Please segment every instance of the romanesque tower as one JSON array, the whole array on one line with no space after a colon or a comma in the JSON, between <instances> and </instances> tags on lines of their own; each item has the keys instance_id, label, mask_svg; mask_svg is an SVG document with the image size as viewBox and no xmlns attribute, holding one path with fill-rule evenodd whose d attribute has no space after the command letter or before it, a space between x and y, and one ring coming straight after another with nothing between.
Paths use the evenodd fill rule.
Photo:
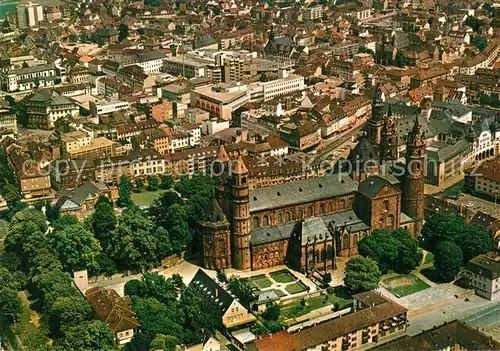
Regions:
<instances>
[{"instance_id":1,"label":"romanesque tower","mask_svg":"<svg viewBox=\"0 0 500 351\"><path fill-rule=\"evenodd\" d=\"M385 113L385 108L384 104L385 100L385 96L383 92L379 86L378 86L375 93L375 97L372 104L372 111L370 119L366 122L366 130L368 139L373 146L376 152L379 153L382 139L382 135Z\"/></svg>"},{"instance_id":2,"label":"romanesque tower","mask_svg":"<svg viewBox=\"0 0 500 351\"><path fill-rule=\"evenodd\" d=\"M380 163L382 164L386 162L395 162L398 158L398 145L399 141L397 123L396 119L392 116L392 112L390 106L388 111L383 123L382 135L380 147Z\"/></svg>"},{"instance_id":3,"label":"romanesque tower","mask_svg":"<svg viewBox=\"0 0 500 351\"><path fill-rule=\"evenodd\" d=\"M417 116L416 121L412 130L408 135L406 146L406 166L403 180L402 203L403 212L412 217L415 221L415 235L419 236L423 225L424 213L424 180L426 147L424 135Z\"/></svg>"},{"instance_id":4,"label":"romanesque tower","mask_svg":"<svg viewBox=\"0 0 500 351\"><path fill-rule=\"evenodd\" d=\"M216 196L219 203L224 213L228 216L231 214L232 207L231 198L231 184L229 172L230 166L230 159L223 145L220 145L217 154L217 156L213 163L212 171L212 175L216 181Z\"/></svg>"},{"instance_id":5,"label":"romanesque tower","mask_svg":"<svg viewBox=\"0 0 500 351\"><path fill-rule=\"evenodd\" d=\"M251 269L250 239L251 223L250 219L249 200L248 170L240 154L237 160L233 165L231 170L232 176L232 223L233 227L232 236L232 251L233 265L234 269L247 270Z\"/></svg>"}]
</instances>

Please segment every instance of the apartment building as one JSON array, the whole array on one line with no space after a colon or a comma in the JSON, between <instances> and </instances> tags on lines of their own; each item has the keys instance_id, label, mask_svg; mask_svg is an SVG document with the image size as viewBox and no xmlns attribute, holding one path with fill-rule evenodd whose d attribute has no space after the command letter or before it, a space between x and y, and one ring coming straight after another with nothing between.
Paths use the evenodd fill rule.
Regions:
<instances>
[{"instance_id":1,"label":"apartment building","mask_svg":"<svg viewBox=\"0 0 500 351\"><path fill-rule=\"evenodd\" d=\"M476 168L466 171L464 183L465 191L477 196L483 197L495 202L500 200L500 156L498 156L494 159L483 162L476 170Z\"/></svg>"},{"instance_id":2,"label":"apartment building","mask_svg":"<svg viewBox=\"0 0 500 351\"><path fill-rule=\"evenodd\" d=\"M183 151L179 151L174 153L165 154L165 172L172 175L176 179L184 174L190 176L197 174L210 174L210 168L217 155L218 146L207 146L209 147L188 149Z\"/></svg>"},{"instance_id":3,"label":"apartment building","mask_svg":"<svg viewBox=\"0 0 500 351\"><path fill-rule=\"evenodd\" d=\"M56 121L62 118L71 117L76 117L79 113L79 109L78 105L67 97L60 95L56 91L38 90L27 95L21 102L21 107L27 118L27 124L29 128L49 130L54 129Z\"/></svg>"},{"instance_id":4,"label":"apartment building","mask_svg":"<svg viewBox=\"0 0 500 351\"><path fill-rule=\"evenodd\" d=\"M127 66L120 68L117 72L116 78L132 87L134 91L143 91L147 93L152 91L153 87L156 83L155 78L145 73L141 67L136 64Z\"/></svg>"},{"instance_id":5,"label":"apartment building","mask_svg":"<svg viewBox=\"0 0 500 351\"><path fill-rule=\"evenodd\" d=\"M104 157L113 156L116 143L104 137L98 137L94 139L91 139L89 143L81 146L70 151L66 151L70 159L83 158L100 158Z\"/></svg>"},{"instance_id":6,"label":"apartment building","mask_svg":"<svg viewBox=\"0 0 500 351\"><path fill-rule=\"evenodd\" d=\"M372 101L364 96L360 96L350 100L338 106L332 107L333 111L327 112L313 110L313 114L317 115L321 119L319 123L321 130L321 136L324 138L328 138L335 134L340 133L361 124L366 120L371 109Z\"/></svg>"},{"instance_id":7,"label":"apartment building","mask_svg":"<svg viewBox=\"0 0 500 351\"><path fill-rule=\"evenodd\" d=\"M374 292L370 291L353 295L354 307L352 312L337 318L333 318L317 324L299 330L295 332L282 331L271 335L265 335L255 341L254 345L257 350L280 350L284 351L301 350L352 350L358 348L367 347L371 344L382 344L399 334L403 335L406 331L407 321L407 310L402 306Z\"/></svg>"},{"instance_id":8,"label":"apartment building","mask_svg":"<svg viewBox=\"0 0 500 351\"><path fill-rule=\"evenodd\" d=\"M145 178L152 175L161 175L165 173L165 161L164 156L155 150L143 150L141 151L134 151L129 154L131 161L131 172L134 178L140 177L141 178Z\"/></svg>"},{"instance_id":9,"label":"apartment building","mask_svg":"<svg viewBox=\"0 0 500 351\"><path fill-rule=\"evenodd\" d=\"M500 257L489 257L485 255L479 255L468 262L466 266L465 275L469 284L474 288L476 294L488 300L496 300L500 298Z\"/></svg>"},{"instance_id":10,"label":"apartment building","mask_svg":"<svg viewBox=\"0 0 500 351\"><path fill-rule=\"evenodd\" d=\"M15 173L21 188L21 194L23 198L30 202L42 198L52 198L53 196L51 186L50 173L41 168L22 151L20 147L14 145L7 149L8 161Z\"/></svg>"},{"instance_id":11,"label":"apartment building","mask_svg":"<svg viewBox=\"0 0 500 351\"><path fill-rule=\"evenodd\" d=\"M95 180L103 182L107 184L118 184L121 176L125 175L129 180L133 181L134 179L133 173L132 164L133 159L128 155L120 155L118 156L114 156L102 159L95 160Z\"/></svg>"},{"instance_id":12,"label":"apartment building","mask_svg":"<svg viewBox=\"0 0 500 351\"><path fill-rule=\"evenodd\" d=\"M73 131L75 132L64 133L61 137L61 147L63 153L70 153L80 149L84 146L89 145L92 139L90 135L82 131Z\"/></svg>"},{"instance_id":13,"label":"apartment building","mask_svg":"<svg viewBox=\"0 0 500 351\"><path fill-rule=\"evenodd\" d=\"M54 85L58 77L56 72L56 68L54 64L43 64L29 67L5 70L0 71L0 86L2 90L9 92L22 91L31 90L38 87L45 87Z\"/></svg>"},{"instance_id":14,"label":"apartment building","mask_svg":"<svg viewBox=\"0 0 500 351\"><path fill-rule=\"evenodd\" d=\"M44 16L43 9L42 5L35 3L29 2L25 2L27 3L22 3L18 4L16 10L17 20L17 24L18 28L22 30L38 26L39 22L44 20Z\"/></svg>"},{"instance_id":15,"label":"apartment building","mask_svg":"<svg viewBox=\"0 0 500 351\"><path fill-rule=\"evenodd\" d=\"M166 57L164 53L160 51L149 51L142 53L137 53L132 55L128 55L130 59L125 64L134 64L142 68L143 71L148 74L155 74L160 73L163 66L163 62ZM121 61L119 62L125 63Z\"/></svg>"},{"instance_id":16,"label":"apartment building","mask_svg":"<svg viewBox=\"0 0 500 351\"><path fill-rule=\"evenodd\" d=\"M471 143L464 139L462 139L453 144L449 144L441 142L434 142L426 148L427 160L427 164L425 178L425 183L437 186L441 189L444 189L446 182L450 179L457 176L463 175L464 165L468 164L471 159L473 159L473 151Z\"/></svg>"},{"instance_id":17,"label":"apartment building","mask_svg":"<svg viewBox=\"0 0 500 351\"><path fill-rule=\"evenodd\" d=\"M11 113L7 110L0 110L0 140L2 139L2 135L5 133L9 133L17 134L18 130L17 125L17 119L15 114Z\"/></svg>"},{"instance_id":18,"label":"apartment building","mask_svg":"<svg viewBox=\"0 0 500 351\"><path fill-rule=\"evenodd\" d=\"M309 6L302 8L302 17L303 21L312 21L317 19L321 19L323 15L323 7L320 5L312 5L314 6Z\"/></svg>"},{"instance_id":19,"label":"apartment building","mask_svg":"<svg viewBox=\"0 0 500 351\"><path fill-rule=\"evenodd\" d=\"M296 124L291 122L286 124L281 127L280 134L281 139L288 143L290 149L300 151L308 151L313 149L318 146L321 140L321 130L318 124L312 121L302 120Z\"/></svg>"}]
</instances>

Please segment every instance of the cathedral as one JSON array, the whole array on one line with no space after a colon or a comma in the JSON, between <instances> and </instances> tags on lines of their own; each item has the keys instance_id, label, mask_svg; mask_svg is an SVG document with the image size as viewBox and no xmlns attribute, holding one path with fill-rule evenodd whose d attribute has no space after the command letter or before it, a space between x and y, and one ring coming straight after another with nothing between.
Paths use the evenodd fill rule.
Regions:
<instances>
[{"instance_id":1,"label":"cathedral","mask_svg":"<svg viewBox=\"0 0 500 351\"><path fill-rule=\"evenodd\" d=\"M372 108L372 115L366 126L366 131L348 157L350 168L336 167L337 171L321 177L285 183L265 188L249 189L247 168L241 155L235 160L230 159L223 146L219 147L217 158L214 164L217 184L217 195L204 219L200 222L204 268L223 269L256 270L285 264L299 271L309 274L316 270L323 271L336 268L335 258L340 256L347 258L357 254L357 243L376 229L392 230L406 227L413 235L418 236L422 227L424 210L424 164L426 148L424 134L417 117L412 129L406 138L405 163L398 164L398 133L395 120L389 109L385 111L382 92L378 89ZM401 176L391 169L396 165L402 169Z\"/></svg>"}]
</instances>

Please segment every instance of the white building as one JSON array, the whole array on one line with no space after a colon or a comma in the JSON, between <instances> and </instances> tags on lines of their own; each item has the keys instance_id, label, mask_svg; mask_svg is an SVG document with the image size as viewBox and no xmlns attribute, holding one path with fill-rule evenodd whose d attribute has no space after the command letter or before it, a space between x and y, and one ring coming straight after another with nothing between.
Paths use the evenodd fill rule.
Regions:
<instances>
[{"instance_id":1,"label":"white building","mask_svg":"<svg viewBox=\"0 0 500 351\"><path fill-rule=\"evenodd\" d=\"M304 90L305 86L304 77L297 75L289 75L285 70L279 70L279 79L274 80L267 82L261 82L250 85L250 101L268 101L273 99L278 96L285 95L298 91Z\"/></svg>"},{"instance_id":2,"label":"white building","mask_svg":"<svg viewBox=\"0 0 500 351\"><path fill-rule=\"evenodd\" d=\"M43 12L43 7L38 4L30 2L25 3L18 4L16 11L17 15L18 29L25 29L37 26L39 22L43 20L44 17Z\"/></svg>"},{"instance_id":3,"label":"white building","mask_svg":"<svg viewBox=\"0 0 500 351\"><path fill-rule=\"evenodd\" d=\"M160 51L151 51L143 53L137 55L137 59L134 63L142 68L145 73L150 74L155 73L153 74L159 73L163 65L165 57L166 57L164 53Z\"/></svg>"},{"instance_id":4,"label":"white building","mask_svg":"<svg viewBox=\"0 0 500 351\"><path fill-rule=\"evenodd\" d=\"M465 275L467 278L470 285L474 288L477 295L489 300L496 300L500 298L500 260L490 258L484 255L479 255L468 262L466 266Z\"/></svg>"},{"instance_id":5,"label":"white building","mask_svg":"<svg viewBox=\"0 0 500 351\"><path fill-rule=\"evenodd\" d=\"M37 87L53 86L58 77L56 74L56 67L52 64L43 64L30 67L14 69L0 72L0 88L5 91L9 92L30 90Z\"/></svg>"},{"instance_id":6,"label":"white building","mask_svg":"<svg viewBox=\"0 0 500 351\"><path fill-rule=\"evenodd\" d=\"M130 107L130 103L126 101L112 101L96 102L92 102L92 100L89 104L90 112L93 114L101 115L102 114L106 114L119 111L122 110L128 110Z\"/></svg>"},{"instance_id":7,"label":"white building","mask_svg":"<svg viewBox=\"0 0 500 351\"><path fill-rule=\"evenodd\" d=\"M202 121L201 128L203 135L210 135L229 128L230 124L229 121L215 118L213 118L208 120Z\"/></svg>"},{"instance_id":8,"label":"white building","mask_svg":"<svg viewBox=\"0 0 500 351\"><path fill-rule=\"evenodd\" d=\"M302 11L302 18L304 21L311 20L321 19L323 15L323 10L322 6L318 5L316 6L312 6L303 8Z\"/></svg>"},{"instance_id":9,"label":"white building","mask_svg":"<svg viewBox=\"0 0 500 351\"><path fill-rule=\"evenodd\" d=\"M64 152L70 153L76 150L80 150L83 146L90 145L92 137L86 133L82 131L75 131L73 132L66 133L61 136L61 141Z\"/></svg>"}]
</instances>

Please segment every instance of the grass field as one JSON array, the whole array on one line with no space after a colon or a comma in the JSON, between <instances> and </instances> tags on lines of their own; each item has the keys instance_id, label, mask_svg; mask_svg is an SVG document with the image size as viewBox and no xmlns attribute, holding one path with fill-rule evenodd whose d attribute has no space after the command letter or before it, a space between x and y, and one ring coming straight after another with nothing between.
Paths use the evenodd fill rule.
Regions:
<instances>
[{"instance_id":1,"label":"grass field","mask_svg":"<svg viewBox=\"0 0 500 351\"><path fill-rule=\"evenodd\" d=\"M434 256L431 252L427 252L427 254L425 258L424 264L428 264L433 263L434 257Z\"/></svg>"},{"instance_id":2,"label":"grass field","mask_svg":"<svg viewBox=\"0 0 500 351\"><path fill-rule=\"evenodd\" d=\"M272 282L264 275L260 275L252 277L251 277L246 280L247 283L250 287L259 289L259 290L263 289L268 288L272 285Z\"/></svg>"},{"instance_id":3,"label":"grass field","mask_svg":"<svg viewBox=\"0 0 500 351\"><path fill-rule=\"evenodd\" d=\"M302 292L307 291L307 286L303 283L300 281L286 286L285 289L290 295L296 294Z\"/></svg>"},{"instance_id":4,"label":"grass field","mask_svg":"<svg viewBox=\"0 0 500 351\"><path fill-rule=\"evenodd\" d=\"M282 308L280 317L283 321L292 318L296 318L300 316L320 308L338 303L340 310L352 305L352 299L344 298L339 296L335 294L330 294L328 295L322 295L315 297L310 298L306 300L306 305L303 306L300 301L288 307Z\"/></svg>"},{"instance_id":5,"label":"grass field","mask_svg":"<svg viewBox=\"0 0 500 351\"><path fill-rule=\"evenodd\" d=\"M138 206L149 206L155 200L159 198L162 193L166 191L167 190L147 191L145 190L139 193L133 192L131 195L131 200Z\"/></svg>"},{"instance_id":6,"label":"grass field","mask_svg":"<svg viewBox=\"0 0 500 351\"><path fill-rule=\"evenodd\" d=\"M388 290L396 296L401 297L409 295L425 289L430 287L429 285L417 277L411 274L406 275L401 275L383 280L382 282Z\"/></svg>"},{"instance_id":7,"label":"grass field","mask_svg":"<svg viewBox=\"0 0 500 351\"><path fill-rule=\"evenodd\" d=\"M296 279L294 275L290 272L287 270L281 270L283 271L279 271L270 273L271 278L277 282L280 283L290 283L295 281Z\"/></svg>"}]
</instances>

